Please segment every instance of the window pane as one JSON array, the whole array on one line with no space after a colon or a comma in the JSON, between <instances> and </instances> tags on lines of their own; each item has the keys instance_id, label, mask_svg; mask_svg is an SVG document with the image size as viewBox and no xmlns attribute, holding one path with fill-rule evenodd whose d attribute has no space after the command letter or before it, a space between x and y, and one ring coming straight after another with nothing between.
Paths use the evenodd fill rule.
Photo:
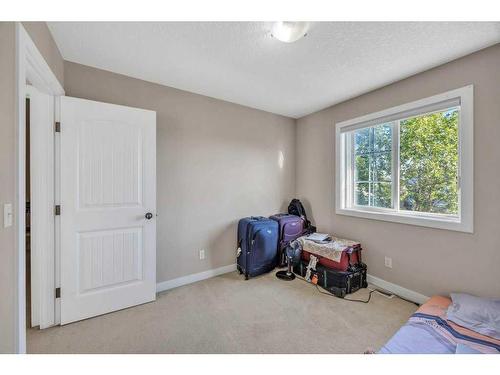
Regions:
<instances>
[{"instance_id":1,"label":"window pane","mask_svg":"<svg viewBox=\"0 0 500 375\"><path fill-rule=\"evenodd\" d=\"M357 183L355 187L355 204L358 205L368 205L369 203L369 183Z\"/></svg>"},{"instance_id":2,"label":"window pane","mask_svg":"<svg viewBox=\"0 0 500 375\"><path fill-rule=\"evenodd\" d=\"M366 155L356 155L355 158L355 181L361 181L368 182L370 179L370 157Z\"/></svg>"},{"instance_id":3,"label":"window pane","mask_svg":"<svg viewBox=\"0 0 500 375\"><path fill-rule=\"evenodd\" d=\"M356 154L362 154L370 152L370 138L371 128L366 128L355 131L354 136L354 144L355 150L354 150Z\"/></svg>"},{"instance_id":4,"label":"window pane","mask_svg":"<svg viewBox=\"0 0 500 375\"><path fill-rule=\"evenodd\" d=\"M392 208L392 192L390 183L372 183L373 199L373 206L377 207L386 208Z\"/></svg>"},{"instance_id":5,"label":"window pane","mask_svg":"<svg viewBox=\"0 0 500 375\"><path fill-rule=\"evenodd\" d=\"M407 119L400 122L400 209L430 213L453 214L458 214L458 128L459 108L452 108L445 111Z\"/></svg>"},{"instance_id":6,"label":"window pane","mask_svg":"<svg viewBox=\"0 0 500 375\"><path fill-rule=\"evenodd\" d=\"M373 127L374 134L373 139L374 139L373 144L373 151L390 151L392 148L392 123L386 123L388 124L383 124Z\"/></svg>"},{"instance_id":7,"label":"window pane","mask_svg":"<svg viewBox=\"0 0 500 375\"><path fill-rule=\"evenodd\" d=\"M354 131L354 177L355 187L354 196L355 204L376 207L392 207L392 134L394 123L387 123L361 129ZM384 182L384 185L379 185L380 182Z\"/></svg>"},{"instance_id":8,"label":"window pane","mask_svg":"<svg viewBox=\"0 0 500 375\"><path fill-rule=\"evenodd\" d=\"M391 181L392 163L392 154L389 152L385 152L383 153L377 153L373 155L372 170L373 170L372 179L374 181L384 181L389 182Z\"/></svg>"}]
</instances>

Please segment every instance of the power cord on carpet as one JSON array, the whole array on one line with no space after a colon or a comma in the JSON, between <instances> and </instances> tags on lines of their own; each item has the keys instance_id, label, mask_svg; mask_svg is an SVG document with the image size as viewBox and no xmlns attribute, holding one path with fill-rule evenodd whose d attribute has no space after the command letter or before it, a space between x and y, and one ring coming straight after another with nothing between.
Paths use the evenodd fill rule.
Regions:
<instances>
[{"instance_id":1,"label":"power cord on carpet","mask_svg":"<svg viewBox=\"0 0 500 375\"><path fill-rule=\"evenodd\" d=\"M370 291L367 300L354 299L346 298L345 297L340 299L352 302L367 303L369 303L371 299L372 294L375 292L386 294L384 291L376 289L369 289ZM314 284L319 293L327 295L333 297L340 298L327 291L322 291L318 285ZM413 301L411 301L405 298L392 293L390 294L400 299L413 304L419 306L421 305ZM310 283L302 277L296 274L296 277L301 280L305 282Z\"/></svg>"},{"instance_id":2,"label":"power cord on carpet","mask_svg":"<svg viewBox=\"0 0 500 375\"><path fill-rule=\"evenodd\" d=\"M368 303L370 302L372 293L376 292L378 290L370 290L367 300L362 300L346 298L347 297L342 298L342 299L353 302ZM324 294L332 297L336 297L335 295L328 292L322 291L318 285L316 283L316 289L322 294Z\"/></svg>"}]
</instances>

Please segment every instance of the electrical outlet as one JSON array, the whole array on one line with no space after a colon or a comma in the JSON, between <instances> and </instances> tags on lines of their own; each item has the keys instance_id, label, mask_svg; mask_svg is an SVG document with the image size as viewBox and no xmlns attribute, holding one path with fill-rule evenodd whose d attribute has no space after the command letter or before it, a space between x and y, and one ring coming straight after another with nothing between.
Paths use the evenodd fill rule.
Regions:
<instances>
[{"instance_id":1,"label":"electrical outlet","mask_svg":"<svg viewBox=\"0 0 500 375\"><path fill-rule=\"evenodd\" d=\"M205 250L203 249L199 251L199 258L200 260L204 260L205 258Z\"/></svg>"},{"instance_id":2,"label":"electrical outlet","mask_svg":"<svg viewBox=\"0 0 500 375\"><path fill-rule=\"evenodd\" d=\"M392 258L388 257L385 257L385 267L387 267L392 269Z\"/></svg>"}]
</instances>

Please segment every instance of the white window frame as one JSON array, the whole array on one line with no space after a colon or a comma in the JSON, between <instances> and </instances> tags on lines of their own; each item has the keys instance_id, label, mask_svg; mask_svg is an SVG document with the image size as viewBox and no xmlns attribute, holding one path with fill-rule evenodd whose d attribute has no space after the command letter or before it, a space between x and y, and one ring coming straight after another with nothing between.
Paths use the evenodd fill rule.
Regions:
<instances>
[{"instance_id":1,"label":"white window frame","mask_svg":"<svg viewBox=\"0 0 500 375\"><path fill-rule=\"evenodd\" d=\"M335 124L335 153L336 157L335 190L336 214L408 224L413 225L473 233L473 84L440 94ZM362 128L385 122L398 121L407 117L432 112L432 108L443 108L441 103L454 102L459 102L460 108L459 116L458 175L458 215L447 215L398 210L354 205L351 186L353 170L351 166L352 150L350 131L357 128ZM396 152L397 157L392 160L393 181L399 181L399 152ZM399 132L393 132L393 148L399 151ZM399 205L399 189L393 189L393 205Z\"/></svg>"}]
</instances>

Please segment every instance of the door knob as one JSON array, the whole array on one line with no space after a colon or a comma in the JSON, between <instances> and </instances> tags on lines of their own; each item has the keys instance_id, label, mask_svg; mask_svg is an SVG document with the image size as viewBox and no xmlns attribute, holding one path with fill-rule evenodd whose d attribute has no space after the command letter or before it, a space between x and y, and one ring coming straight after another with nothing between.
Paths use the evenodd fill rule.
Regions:
<instances>
[{"instance_id":1,"label":"door knob","mask_svg":"<svg viewBox=\"0 0 500 375\"><path fill-rule=\"evenodd\" d=\"M152 213L149 212L145 214L145 218L148 220L152 219L153 216Z\"/></svg>"}]
</instances>

